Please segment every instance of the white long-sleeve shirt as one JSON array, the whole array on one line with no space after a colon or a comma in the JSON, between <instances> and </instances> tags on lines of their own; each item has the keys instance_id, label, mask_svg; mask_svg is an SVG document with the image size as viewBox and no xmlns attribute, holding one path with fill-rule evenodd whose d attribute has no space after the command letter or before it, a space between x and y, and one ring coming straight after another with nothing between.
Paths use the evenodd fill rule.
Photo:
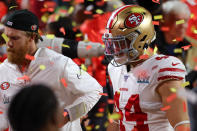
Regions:
<instances>
[{"instance_id":1,"label":"white long-sleeve shirt","mask_svg":"<svg viewBox=\"0 0 197 131\"><path fill-rule=\"evenodd\" d=\"M102 88L95 79L90 76L90 75L79 68L71 59L46 48L39 48L34 56L35 60L32 60L28 68L25 72L21 73L17 65L9 63L6 59L0 66L0 73L1 71L0 80L0 112L3 112L2 114L0 113L0 131L8 127L8 122L6 117L6 113L8 105L14 94L20 90L24 86L28 84L32 84L41 83L50 86L57 96L60 103L64 108L68 110L71 122L67 123L63 128L63 130L72 131L79 131L81 130L79 118L84 115L96 104L100 97L100 93L102 93ZM65 79L66 85L62 83Z\"/></svg>"}]
</instances>

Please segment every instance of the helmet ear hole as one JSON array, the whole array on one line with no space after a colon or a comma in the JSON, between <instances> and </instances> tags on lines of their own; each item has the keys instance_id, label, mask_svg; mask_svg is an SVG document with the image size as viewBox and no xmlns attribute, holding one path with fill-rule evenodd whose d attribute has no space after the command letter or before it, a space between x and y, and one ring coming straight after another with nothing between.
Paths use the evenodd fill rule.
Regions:
<instances>
[{"instance_id":1,"label":"helmet ear hole","mask_svg":"<svg viewBox=\"0 0 197 131\"><path fill-rule=\"evenodd\" d=\"M146 43L145 42L143 49L147 49L148 48L148 44Z\"/></svg>"}]
</instances>

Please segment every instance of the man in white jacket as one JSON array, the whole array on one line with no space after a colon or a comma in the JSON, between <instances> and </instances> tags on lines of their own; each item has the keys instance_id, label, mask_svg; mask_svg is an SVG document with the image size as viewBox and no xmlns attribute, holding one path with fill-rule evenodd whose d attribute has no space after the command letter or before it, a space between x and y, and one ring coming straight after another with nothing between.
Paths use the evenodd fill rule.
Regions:
<instances>
[{"instance_id":1,"label":"man in white jacket","mask_svg":"<svg viewBox=\"0 0 197 131\"><path fill-rule=\"evenodd\" d=\"M87 113L96 103L99 99L102 92L102 88L97 81L85 72L80 69L71 59L46 48L37 48L36 44L39 38L38 31L38 20L36 16L31 12L27 10L19 10L14 12L10 15L6 19L4 32L8 39L6 43L7 47L7 51L8 57L0 66L0 73L1 71L0 80L0 119L0 130L6 130L9 126L6 116L7 107L13 95L24 86L28 84L32 84L41 83L48 85L53 89L57 96L62 107L69 114L65 116L65 125L62 130L75 131L79 131L81 130L79 118Z\"/></svg>"}]
</instances>

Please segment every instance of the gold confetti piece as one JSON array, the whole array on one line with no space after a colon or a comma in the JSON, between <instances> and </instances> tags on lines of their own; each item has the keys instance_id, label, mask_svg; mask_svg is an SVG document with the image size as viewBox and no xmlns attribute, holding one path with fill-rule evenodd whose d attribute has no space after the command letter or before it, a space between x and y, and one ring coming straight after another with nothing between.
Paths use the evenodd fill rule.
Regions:
<instances>
[{"instance_id":1,"label":"gold confetti piece","mask_svg":"<svg viewBox=\"0 0 197 131\"><path fill-rule=\"evenodd\" d=\"M96 12L98 14L102 14L103 12L103 10L99 9L97 9Z\"/></svg>"},{"instance_id":2,"label":"gold confetti piece","mask_svg":"<svg viewBox=\"0 0 197 131\"><path fill-rule=\"evenodd\" d=\"M87 67L83 64L81 64L81 69L85 71L87 71Z\"/></svg>"},{"instance_id":3,"label":"gold confetti piece","mask_svg":"<svg viewBox=\"0 0 197 131\"><path fill-rule=\"evenodd\" d=\"M174 42L176 42L176 39L171 40Z\"/></svg>"},{"instance_id":4,"label":"gold confetti piece","mask_svg":"<svg viewBox=\"0 0 197 131\"><path fill-rule=\"evenodd\" d=\"M196 34L197 34L197 30L193 30L193 33Z\"/></svg>"},{"instance_id":5,"label":"gold confetti piece","mask_svg":"<svg viewBox=\"0 0 197 131\"><path fill-rule=\"evenodd\" d=\"M74 7L72 5L68 10L68 14L72 14L73 10L74 12Z\"/></svg>"},{"instance_id":6,"label":"gold confetti piece","mask_svg":"<svg viewBox=\"0 0 197 131\"><path fill-rule=\"evenodd\" d=\"M45 70L46 68L46 66L45 65L41 65L39 66L41 70Z\"/></svg>"},{"instance_id":7,"label":"gold confetti piece","mask_svg":"<svg viewBox=\"0 0 197 131\"><path fill-rule=\"evenodd\" d=\"M76 37L81 37L82 35L82 33L78 33L77 35L76 33Z\"/></svg>"},{"instance_id":8,"label":"gold confetti piece","mask_svg":"<svg viewBox=\"0 0 197 131\"><path fill-rule=\"evenodd\" d=\"M103 117L104 115L104 113L96 113L95 116L98 117Z\"/></svg>"},{"instance_id":9,"label":"gold confetti piece","mask_svg":"<svg viewBox=\"0 0 197 131\"><path fill-rule=\"evenodd\" d=\"M176 25L182 24L185 23L184 19L176 21Z\"/></svg>"},{"instance_id":10,"label":"gold confetti piece","mask_svg":"<svg viewBox=\"0 0 197 131\"><path fill-rule=\"evenodd\" d=\"M134 7L130 10L133 12L138 12L141 13L146 11L142 8L136 7Z\"/></svg>"},{"instance_id":11,"label":"gold confetti piece","mask_svg":"<svg viewBox=\"0 0 197 131\"><path fill-rule=\"evenodd\" d=\"M2 33L2 35L1 35L6 42L6 44L9 40L9 39L6 34Z\"/></svg>"},{"instance_id":12,"label":"gold confetti piece","mask_svg":"<svg viewBox=\"0 0 197 131\"><path fill-rule=\"evenodd\" d=\"M45 15L44 14L41 18L41 20L44 24L45 23L48 21L48 17Z\"/></svg>"},{"instance_id":13,"label":"gold confetti piece","mask_svg":"<svg viewBox=\"0 0 197 131\"><path fill-rule=\"evenodd\" d=\"M154 21L155 20L163 19L163 16L161 15L155 15L154 17Z\"/></svg>"},{"instance_id":14,"label":"gold confetti piece","mask_svg":"<svg viewBox=\"0 0 197 131\"><path fill-rule=\"evenodd\" d=\"M156 54L158 50L157 46L156 45L153 52L154 56Z\"/></svg>"},{"instance_id":15,"label":"gold confetti piece","mask_svg":"<svg viewBox=\"0 0 197 131\"><path fill-rule=\"evenodd\" d=\"M188 81L183 83L182 82L181 87L184 87L190 85L190 82Z\"/></svg>"},{"instance_id":16,"label":"gold confetti piece","mask_svg":"<svg viewBox=\"0 0 197 131\"><path fill-rule=\"evenodd\" d=\"M190 16L191 19L194 18L194 14L192 12Z\"/></svg>"},{"instance_id":17,"label":"gold confetti piece","mask_svg":"<svg viewBox=\"0 0 197 131\"><path fill-rule=\"evenodd\" d=\"M74 27L78 24L76 22L72 21L72 26Z\"/></svg>"},{"instance_id":18,"label":"gold confetti piece","mask_svg":"<svg viewBox=\"0 0 197 131\"><path fill-rule=\"evenodd\" d=\"M97 131L100 127L100 125L96 125L95 128Z\"/></svg>"},{"instance_id":19,"label":"gold confetti piece","mask_svg":"<svg viewBox=\"0 0 197 131\"><path fill-rule=\"evenodd\" d=\"M88 129L88 131L92 130L92 128L90 125L85 127L87 131Z\"/></svg>"},{"instance_id":20,"label":"gold confetti piece","mask_svg":"<svg viewBox=\"0 0 197 131\"><path fill-rule=\"evenodd\" d=\"M87 1L93 2L95 0L89 0Z\"/></svg>"},{"instance_id":21,"label":"gold confetti piece","mask_svg":"<svg viewBox=\"0 0 197 131\"><path fill-rule=\"evenodd\" d=\"M102 45L103 48L105 48L105 45Z\"/></svg>"},{"instance_id":22,"label":"gold confetti piece","mask_svg":"<svg viewBox=\"0 0 197 131\"><path fill-rule=\"evenodd\" d=\"M174 93L176 92L176 88L170 88L170 91Z\"/></svg>"},{"instance_id":23,"label":"gold confetti piece","mask_svg":"<svg viewBox=\"0 0 197 131\"><path fill-rule=\"evenodd\" d=\"M50 39L54 39L55 35L53 34L47 34L46 37Z\"/></svg>"},{"instance_id":24,"label":"gold confetti piece","mask_svg":"<svg viewBox=\"0 0 197 131\"><path fill-rule=\"evenodd\" d=\"M62 47L70 48L70 46L68 45L62 44Z\"/></svg>"},{"instance_id":25,"label":"gold confetti piece","mask_svg":"<svg viewBox=\"0 0 197 131\"><path fill-rule=\"evenodd\" d=\"M174 48L174 53L182 53L182 49L180 48L176 48L175 50Z\"/></svg>"},{"instance_id":26,"label":"gold confetti piece","mask_svg":"<svg viewBox=\"0 0 197 131\"><path fill-rule=\"evenodd\" d=\"M110 114L108 118L110 119L117 120L119 120L121 117L122 116L118 113L114 113L111 115Z\"/></svg>"},{"instance_id":27,"label":"gold confetti piece","mask_svg":"<svg viewBox=\"0 0 197 131\"><path fill-rule=\"evenodd\" d=\"M13 8L17 8L19 6L12 6L8 8L10 9L8 10L11 10Z\"/></svg>"}]
</instances>

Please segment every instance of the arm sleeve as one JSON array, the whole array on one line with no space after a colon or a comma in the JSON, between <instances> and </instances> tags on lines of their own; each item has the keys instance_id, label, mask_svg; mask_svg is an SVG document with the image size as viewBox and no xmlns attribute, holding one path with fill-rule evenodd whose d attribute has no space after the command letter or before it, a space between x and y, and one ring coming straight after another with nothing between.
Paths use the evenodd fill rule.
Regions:
<instances>
[{"instance_id":1,"label":"arm sleeve","mask_svg":"<svg viewBox=\"0 0 197 131\"><path fill-rule=\"evenodd\" d=\"M46 36L42 36L43 41L39 40L37 46L40 47L46 47L53 50L70 58L78 58L77 52L78 42L73 40L63 39L65 38L60 38L56 37L52 39L48 39ZM62 46L62 44L64 45L66 46Z\"/></svg>"},{"instance_id":2,"label":"arm sleeve","mask_svg":"<svg viewBox=\"0 0 197 131\"><path fill-rule=\"evenodd\" d=\"M159 67L157 79L158 83L165 82L163 81L170 80L181 80L185 81L186 70L184 65L183 64L179 59L175 57L169 56L169 57L165 59L160 62Z\"/></svg>"},{"instance_id":3,"label":"arm sleeve","mask_svg":"<svg viewBox=\"0 0 197 131\"><path fill-rule=\"evenodd\" d=\"M7 115L6 117L7 112L5 111L5 107L3 103L3 100L1 92L0 93L0 131L2 131L8 128L8 124Z\"/></svg>"},{"instance_id":4,"label":"arm sleeve","mask_svg":"<svg viewBox=\"0 0 197 131\"><path fill-rule=\"evenodd\" d=\"M73 95L78 95L79 97L75 101L72 107L68 108L67 107L68 114L69 112L70 120L72 121L88 113L93 106L97 103L101 96L102 95L98 94L103 92L102 86L92 77L86 72L82 70L70 59L68 59L68 61L64 69L64 78L66 79L67 85L70 91Z\"/></svg>"}]
</instances>

